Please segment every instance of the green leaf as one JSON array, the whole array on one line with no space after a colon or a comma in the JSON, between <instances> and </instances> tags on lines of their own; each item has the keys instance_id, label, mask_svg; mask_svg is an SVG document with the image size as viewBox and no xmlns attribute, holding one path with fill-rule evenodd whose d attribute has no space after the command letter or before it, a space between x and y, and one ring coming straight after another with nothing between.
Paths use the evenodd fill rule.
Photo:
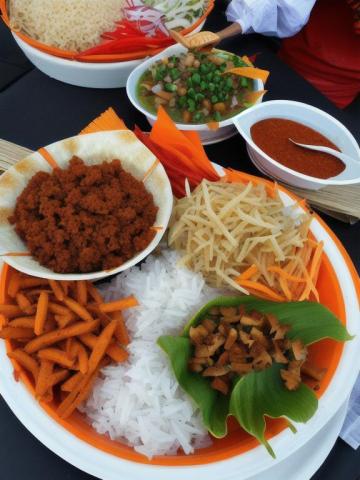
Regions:
<instances>
[{"instance_id":1,"label":"green leaf","mask_svg":"<svg viewBox=\"0 0 360 480\"><path fill-rule=\"evenodd\" d=\"M235 306L244 305L246 311L256 310L262 313L270 313L274 315L281 324L290 325L291 328L287 335L290 340L299 339L306 345L311 344L325 338L330 338L339 341L347 341L353 338L333 313L321 304L307 301L282 303L269 301L260 299L253 296L229 297L223 297L218 297L210 302L200 309L194 317L189 321L184 330L184 335L188 335L191 326L196 325L207 316L209 310L214 306Z\"/></svg>"},{"instance_id":2,"label":"green leaf","mask_svg":"<svg viewBox=\"0 0 360 480\"><path fill-rule=\"evenodd\" d=\"M194 401L202 413L204 424L211 434L219 438L225 436L227 432L226 420L229 415L233 415L244 429L264 444L270 454L275 455L265 438L265 416L276 418L285 417L296 422L307 422L317 410L317 399L312 390L303 384L295 391L287 390L279 373L283 365L275 364L261 372L253 372L238 378L230 394L225 396L211 388L210 380L196 373L189 371L188 364L193 352L193 348L188 337L191 326L195 326L209 315L209 310L215 306L233 307L243 305L246 311L254 311L273 314L281 324L292 326L286 336L292 340L300 339L305 346L325 338L330 338L340 341L346 341L352 338L338 319L323 305L313 302L300 302L278 303L247 296L236 297L222 296L211 301L201 308L185 327L182 336L177 337L165 336L159 338L158 343L168 356L177 379L180 385ZM294 432L294 427L289 424Z\"/></svg>"},{"instance_id":3,"label":"green leaf","mask_svg":"<svg viewBox=\"0 0 360 480\"><path fill-rule=\"evenodd\" d=\"M265 446L270 454L275 457L273 450L265 438L265 433L266 425L264 415L274 418L285 417L294 421L304 423L312 417L317 409L318 401L314 393L310 388L303 384L295 391L290 391L286 389L280 376L280 370L284 366L277 364L273 364L272 366L262 371L250 373L240 378L234 387L231 396L229 413L235 417L243 428Z\"/></svg>"},{"instance_id":4,"label":"green leaf","mask_svg":"<svg viewBox=\"0 0 360 480\"><path fill-rule=\"evenodd\" d=\"M188 362L192 353L192 347L188 338L180 337L163 336L158 339L158 344L169 357L175 376L180 385L183 389L194 401L199 408L202 414L203 420L205 426L211 434L218 438L224 437L227 432L226 420L229 410L229 396L225 396L213 389L210 384L209 380L196 373L192 372L188 369Z\"/></svg>"}]
</instances>

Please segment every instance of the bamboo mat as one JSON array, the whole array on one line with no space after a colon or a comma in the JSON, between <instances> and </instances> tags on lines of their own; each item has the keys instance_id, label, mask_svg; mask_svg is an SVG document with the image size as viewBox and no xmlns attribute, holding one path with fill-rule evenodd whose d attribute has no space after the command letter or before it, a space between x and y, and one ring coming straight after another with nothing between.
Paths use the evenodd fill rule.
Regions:
<instances>
[{"instance_id":1,"label":"bamboo mat","mask_svg":"<svg viewBox=\"0 0 360 480\"><path fill-rule=\"evenodd\" d=\"M327 187L317 191L298 188L278 182L289 190L293 192L300 197L306 199L313 208L329 215L341 221L352 224L356 223L360 218L360 184L345 186L335 186ZM6 170L16 163L16 162L32 152L28 149L7 141L0 139L0 173Z\"/></svg>"}]
</instances>

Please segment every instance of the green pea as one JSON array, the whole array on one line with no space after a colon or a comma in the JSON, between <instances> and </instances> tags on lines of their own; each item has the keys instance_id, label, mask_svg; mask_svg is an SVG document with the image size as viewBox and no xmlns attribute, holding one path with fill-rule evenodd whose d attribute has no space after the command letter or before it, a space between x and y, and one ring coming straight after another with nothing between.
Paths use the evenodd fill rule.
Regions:
<instances>
[{"instance_id":1,"label":"green pea","mask_svg":"<svg viewBox=\"0 0 360 480\"><path fill-rule=\"evenodd\" d=\"M186 82L187 87L192 87L192 82L191 78L188 78Z\"/></svg>"},{"instance_id":2,"label":"green pea","mask_svg":"<svg viewBox=\"0 0 360 480\"><path fill-rule=\"evenodd\" d=\"M200 90L205 91L208 87L207 83L205 81L201 81L200 86Z\"/></svg>"},{"instance_id":3,"label":"green pea","mask_svg":"<svg viewBox=\"0 0 360 480\"><path fill-rule=\"evenodd\" d=\"M196 96L196 101L199 102L200 102L205 99L205 95L201 93L197 93Z\"/></svg>"},{"instance_id":4,"label":"green pea","mask_svg":"<svg viewBox=\"0 0 360 480\"><path fill-rule=\"evenodd\" d=\"M192 87L188 89L187 94L188 98L195 99L196 95L196 93L194 89L194 87L193 89Z\"/></svg>"},{"instance_id":5,"label":"green pea","mask_svg":"<svg viewBox=\"0 0 360 480\"><path fill-rule=\"evenodd\" d=\"M180 97L179 96L178 103L177 101L179 107L182 108L186 105L187 101L186 97L184 96Z\"/></svg>"},{"instance_id":6,"label":"green pea","mask_svg":"<svg viewBox=\"0 0 360 480\"><path fill-rule=\"evenodd\" d=\"M181 72L176 68L172 68L170 71L170 75L173 80L174 80L178 79L181 75Z\"/></svg>"},{"instance_id":7,"label":"green pea","mask_svg":"<svg viewBox=\"0 0 360 480\"><path fill-rule=\"evenodd\" d=\"M210 73L206 74L206 80L211 81L213 78L213 74L212 72L208 72Z\"/></svg>"},{"instance_id":8,"label":"green pea","mask_svg":"<svg viewBox=\"0 0 360 480\"><path fill-rule=\"evenodd\" d=\"M233 82L232 78L228 77L227 77L225 81L227 86L232 88L233 86Z\"/></svg>"},{"instance_id":9,"label":"green pea","mask_svg":"<svg viewBox=\"0 0 360 480\"><path fill-rule=\"evenodd\" d=\"M200 77L199 73L194 73L191 78L192 79L192 83L195 85L199 85L201 82L201 75Z\"/></svg>"},{"instance_id":10,"label":"green pea","mask_svg":"<svg viewBox=\"0 0 360 480\"><path fill-rule=\"evenodd\" d=\"M213 81L215 84L219 84L221 80L221 77L217 75L216 77L215 75Z\"/></svg>"},{"instance_id":11,"label":"green pea","mask_svg":"<svg viewBox=\"0 0 360 480\"><path fill-rule=\"evenodd\" d=\"M222 117L220 113L221 112L216 111L214 114L214 120L217 121L221 121Z\"/></svg>"},{"instance_id":12,"label":"green pea","mask_svg":"<svg viewBox=\"0 0 360 480\"><path fill-rule=\"evenodd\" d=\"M203 112L196 112L194 116L193 115L193 120L196 122L202 122L204 118L203 114L201 113Z\"/></svg>"},{"instance_id":13,"label":"green pea","mask_svg":"<svg viewBox=\"0 0 360 480\"><path fill-rule=\"evenodd\" d=\"M201 74L207 74L209 70L208 71L208 66L205 64L201 64L199 69L200 69Z\"/></svg>"},{"instance_id":14,"label":"green pea","mask_svg":"<svg viewBox=\"0 0 360 480\"><path fill-rule=\"evenodd\" d=\"M210 101L211 99L211 103L216 104L214 103L218 103L219 100L217 95L212 95Z\"/></svg>"},{"instance_id":15,"label":"green pea","mask_svg":"<svg viewBox=\"0 0 360 480\"><path fill-rule=\"evenodd\" d=\"M187 100L187 104L189 109L191 112L190 108L191 109L194 109L192 110L193 112L195 109L195 105L196 107L195 100L191 98L188 98Z\"/></svg>"},{"instance_id":16,"label":"green pea","mask_svg":"<svg viewBox=\"0 0 360 480\"><path fill-rule=\"evenodd\" d=\"M170 92L175 92L177 90L177 86L173 84L170 83L166 83L164 87L165 91Z\"/></svg>"},{"instance_id":17,"label":"green pea","mask_svg":"<svg viewBox=\"0 0 360 480\"><path fill-rule=\"evenodd\" d=\"M241 87L247 88L248 86L248 79L244 77L243 78L242 76L240 81Z\"/></svg>"},{"instance_id":18,"label":"green pea","mask_svg":"<svg viewBox=\"0 0 360 480\"><path fill-rule=\"evenodd\" d=\"M215 84L211 82L211 83L208 84L208 88L210 92L216 91L215 90L216 87Z\"/></svg>"}]
</instances>

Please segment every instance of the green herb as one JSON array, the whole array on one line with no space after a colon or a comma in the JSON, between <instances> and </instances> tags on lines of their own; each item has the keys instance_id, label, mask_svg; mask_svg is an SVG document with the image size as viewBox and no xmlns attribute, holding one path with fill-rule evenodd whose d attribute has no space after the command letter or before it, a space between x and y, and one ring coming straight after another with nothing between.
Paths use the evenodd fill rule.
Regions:
<instances>
[{"instance_id":1,"label":"green herb","mask_svg":"<svg viewBox=\"0 0 360 480\"><path fill-rule=\"evenodd\" d=\"M170 83L166 83L164 87L165 91L170 92L175 92L177 90L177 86L173 84Z\"/></svg>"},{"instance_id":2,"label":"green herb","mask_svg":"<svg viewBox=\"0 0 360 480\"><path fill-rule=\"evenodd\" d=\"M211 434L218 438L224 437L227 433L227 416L234 416L243 428L265 446L270 454L274 457L274 452L265 438L265 416L274 418L285 417L296 422L306 422L314 415L317 409L318 401L313 391L303 383L297 390L290 391L285 387L279 372L285 366L276 362L262 371L252 372L237 378L229 395L224 395L212 388L208 379L188 369L188 363L193 354L193 347L190 342L189 335L190 328L199 324L204 319L209 317L209 312L214 306L235 307L243 305L246 312L256 311L265 314L269 313L275 316L280 324L291 326L286 335L290 341L299 340L305 345L309 345L325 338L341 341L346 341L352 338L338 319L325 307L318 303L308 301L280 303L262 300L252 296L218 297L201 308L185 327L182 335L177 337L163 336L158 339L158 343L168 356L178 382L198 406L202 413L204 424Z\"/></svg>"}]
</instances>

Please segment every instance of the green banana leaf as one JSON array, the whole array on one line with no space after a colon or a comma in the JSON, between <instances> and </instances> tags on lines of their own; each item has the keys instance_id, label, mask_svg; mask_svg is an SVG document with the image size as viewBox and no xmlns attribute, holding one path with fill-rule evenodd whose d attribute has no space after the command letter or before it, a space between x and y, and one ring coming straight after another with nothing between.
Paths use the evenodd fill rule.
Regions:
<instances>
[{"instance_id":1,"label":"green banana leaf","mask_svg":"<svg viewBox=\"0 0 360 480\"><path fill-rule=\"evenodd\" d=\"M191 397L202 413L204 425L213 436L221 438L227 434L227 417L231 415L237 419L241 427L263 444L271 455L276 456L265 438L265 416L275 418L282 417L301 423L308 421L317 410L318 402L314 392L303 383L295 392L286 389L280 375L280 370L285 366L275 363L263 371L249 373L237 379L230 394L225 396L211 388L209 379L189 370L187 366L194 350L189 338L190 327L198 325L208 314L209 310L215 306L237 306L244 305L246 311L254 310L275 315L280 323L292 327L286 335L290 340L300 339L305 346L325 338L329 338L339 341L346 341L352 338L338 319L323 305L313 302L299 302L279 303L259 299L253 296L231 297L222 296L213 300L200 309L185 327L182 336L163 336L158 339L158 344L168 356L178 382L185 392Z\"/></svg>"}]
</instances>

